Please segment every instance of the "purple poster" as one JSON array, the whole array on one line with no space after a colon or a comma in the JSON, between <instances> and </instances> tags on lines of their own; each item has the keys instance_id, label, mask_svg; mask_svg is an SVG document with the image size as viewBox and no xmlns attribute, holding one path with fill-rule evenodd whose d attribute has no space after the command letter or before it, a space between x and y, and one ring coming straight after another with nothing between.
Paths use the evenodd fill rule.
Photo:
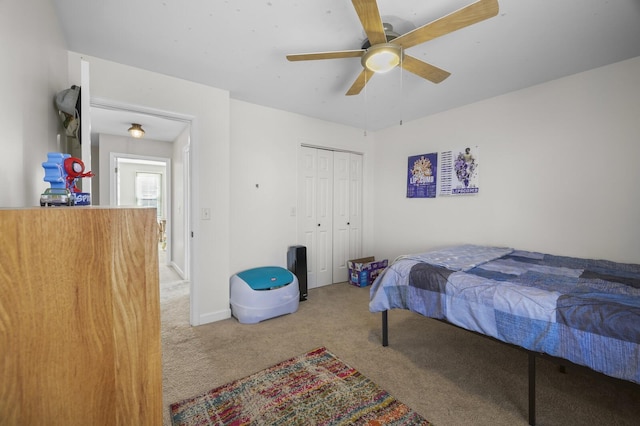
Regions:
<instances>
[{"instance_id":1,"label":"purple poster","mask_svg":"<svg viewBox=\"0 0 640 426\"><path fill-rule=\"evenodd\" d=\"M479 193L479 147L475 146L449 151L440 152L440 190L439 195L466 195Z\"/></svg>"},{"instance_id":2,"label":"purple poster","mask_svg":"<svg viewBox=\"0 0 640 426\"><path fill-rule=\"evenodd\" d=\"M437 153L421 154L423 155L410 156L408 160L407 189L407 198L435 198L437 186Z\"/></svg>"}]
</instances>

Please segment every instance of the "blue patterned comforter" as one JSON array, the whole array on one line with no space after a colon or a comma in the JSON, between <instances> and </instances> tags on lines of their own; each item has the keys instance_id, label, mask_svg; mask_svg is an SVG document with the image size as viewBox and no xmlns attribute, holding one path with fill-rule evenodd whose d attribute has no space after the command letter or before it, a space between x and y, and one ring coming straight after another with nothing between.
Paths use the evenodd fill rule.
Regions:
<instances>
[{"instance_id":1,"label":"blue patterned comforter","mask_svg":"<svg viewBox=\"0 0 640 426\"><path fill-rule=\"evenodd\" d=\"M560 357L611 376L640 384L640 265L616 263L611 261L574 258L501 248L466 245L417 255L400 257L380 275L371 287L369 311L377 312L396 308L407 309L429 317L442 319L454 324L530 350Z\"/></svg>"}]
</instances>

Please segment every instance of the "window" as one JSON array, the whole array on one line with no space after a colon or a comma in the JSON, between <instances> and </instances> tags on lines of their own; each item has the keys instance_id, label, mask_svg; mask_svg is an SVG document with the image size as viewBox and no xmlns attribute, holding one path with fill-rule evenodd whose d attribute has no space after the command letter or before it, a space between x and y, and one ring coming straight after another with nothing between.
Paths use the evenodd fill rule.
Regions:
<instances>
[{"instance_id":1,"label":"window","mask_svg":"<svg viewBox=\"0 0 640 426\"><path fill-rule=\"evenodd\" d=\"M163 218L162 203L162 173L136 172L135 182L136 206L155 207L157 210L157 218Z\"/></svg>"}]
</instances>

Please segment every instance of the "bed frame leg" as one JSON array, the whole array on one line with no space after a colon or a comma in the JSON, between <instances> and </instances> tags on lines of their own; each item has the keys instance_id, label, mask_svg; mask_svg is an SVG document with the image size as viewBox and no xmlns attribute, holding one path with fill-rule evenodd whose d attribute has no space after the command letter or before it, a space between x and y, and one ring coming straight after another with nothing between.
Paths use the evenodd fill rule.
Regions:
<instances>
[{"instance_id":1,"label":"bed frame leg","mask_svg":"<svg viewBox=\"0 0 640 426\"><path fill-rule=\"evenodd\" d=\"M386 310L382 312L382 343L383 347L387 347L388 345L388 311Z\"/></svg>"},{"instance_id":2,"label":"bed frame leg","mask_svg":"<svg viewBox=\"0 0 640 426\"><path fill-rule=\"evenodd\" d=\"M536 370L535 361L536 355L532 352L528 352L528 375L529 387L528 391L529 395L529 425L534 426L536 421L535 416L535 390Z\"/></svg>"}]
</instances>

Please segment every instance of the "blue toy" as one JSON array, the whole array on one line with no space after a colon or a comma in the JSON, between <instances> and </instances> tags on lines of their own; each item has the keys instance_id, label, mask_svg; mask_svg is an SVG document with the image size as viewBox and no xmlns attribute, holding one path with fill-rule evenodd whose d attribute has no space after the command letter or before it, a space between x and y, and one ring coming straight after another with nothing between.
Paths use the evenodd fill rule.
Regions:
<instances>
[{"instance_id":1,"label":"blue toy","mask_svg":"<svg viewBox=\"0 0 640 426\"><path fill-rule=\"evenodd\" d=\"M77 185L78 179L85 177L93 177L94 175L91 171L85 172L85 167L83 162L79 159L71 156L70 154L53 152L55 153L48 153L48 158L46 162L42 163L45 173L44 181L49 182L51 186L50 190L46 191L42 194L40 202L41 206L46 205L90 205L90 194L81 192ZM69 203L67 199L72 200Z\"/></svg>"},{"instance_id":2,"label":"blue toy","mask_svg":"<svg viewBox=\"0 0 640 426\"><path fill-rule=\"evenodd\" d=\"M49 182L52 188L61 189L67 188L66 174L64 171L64 160L72 156L68 154L53 152L55 153L48 153L48 158L47 162L42 163L45 173L44 181Z\"/></svg>"}]
</instances>

